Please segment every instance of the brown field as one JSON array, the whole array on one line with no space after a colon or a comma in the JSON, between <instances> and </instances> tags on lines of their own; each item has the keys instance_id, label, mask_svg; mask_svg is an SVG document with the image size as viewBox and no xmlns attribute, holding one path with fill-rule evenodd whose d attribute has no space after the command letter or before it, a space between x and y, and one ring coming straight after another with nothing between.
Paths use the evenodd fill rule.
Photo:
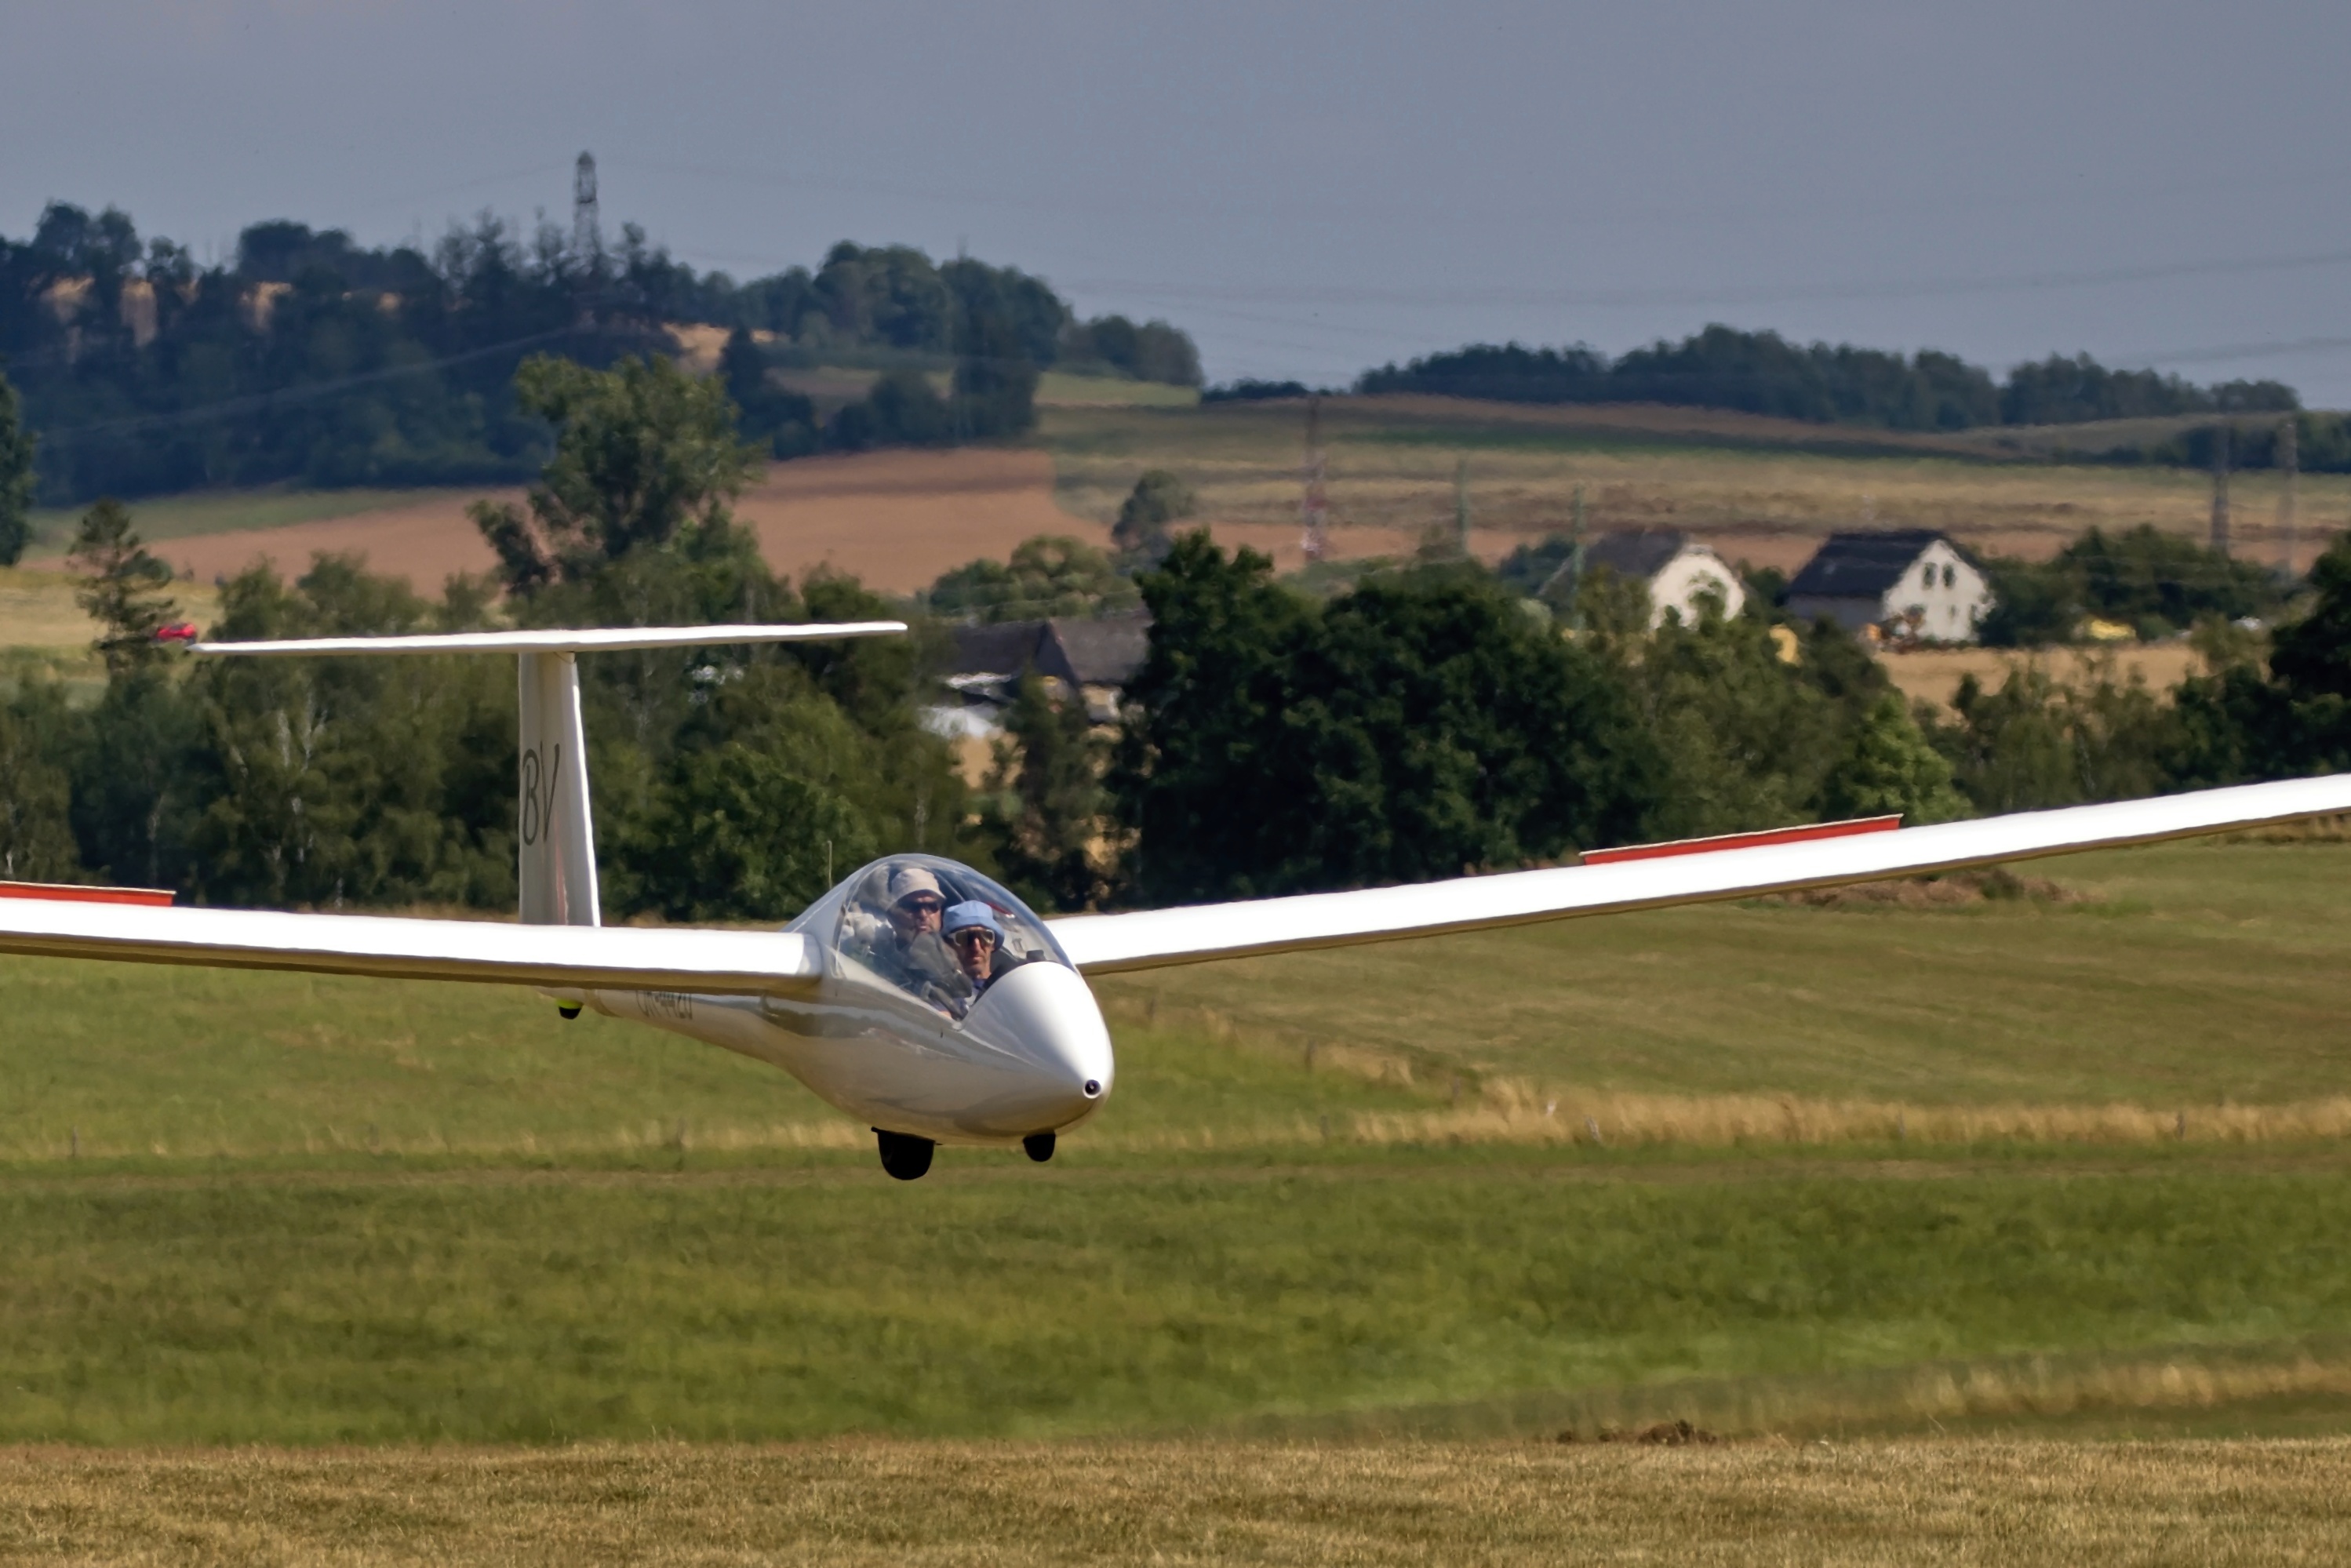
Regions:
<instances>
[{"instance_id":1,"label":"brown field","mask_svg":"<svg viewBox=\"0 0 2351 1568\"><path fill-rule=\"evenodd\" d=\"M1948 706L1965 675L1973 674L1986 690L1997 689L2014 668L2035 664L2063 684L2080 684L2107 674L2117 682L2141 680L2157 692L2168 690L2202 665L2194 650L2183 642L2144 645L2126 644L2109 650L2048 650L2034 655L2013 650L1976 648L1935 649L1882 653L1879 658L1896 687L1910 698Z\"/></svg>"},{"instance_id":2,"label":"brown field","mask_svg":"<svg viewBox=\"0 0 2351 1568\"><path fill-rule=\"evenodd\" d=\"M1040 533L1072 534L1106 545L1107 527L1063 511L1056 500L1051 461L1043 452L971 448L950 452L896 452L821 457L776 465L740 499L737 516L756 528L770 562L787 572L827 563L888 592L905 592L926 586L944 570L979 557L1004 558L1019 541ZM475 493L444 491L423 499L319 521L184 535L156 543L156 553L201 584L232 575L260 559L271 559L282 572L298 573L317 552L359 552L377 570L397 573L429 593L452 573L488 571L496 561L465 512ZM492 499L520 500L518 489L479 492Z\"/></svg>"},{"instance_id":3,"label":"brown field","mask_svg":"<svg viewBox=\"0 0 2351 1568\"><path fill-rule=\"evenodd\" d=\"M364 555L372 570L405 577L423 592L435 592L452 574L489 572L496 559L465 514L470 497L460 493L434 492L430 499L395 505L329 520L186 536L153 544L152 552L201 584L225 580L261 560L270 560L283 575L298 576L316 554L354 552ZM483 491L492 499L520 500L520 490Z\"/></svg>"},{"instance_id":4,"label":"brown field","mask_svg":"<svg viewBox=\"0 0 2351 1568\"><path fill-rule=\"evenodd\" d=\"M764 554L778 570L798 574L823 563L888 592L907 592L927 586L946 570L979 558L1003 559L1023 539L1042 533L1072 535L1107 546L1107 526L1066 512L1055 499L1052 461L1041 451L967 448L943 452L898 452L818 457L771 465L764 480L743 497L735 510L758 532Z\"/></svg>"},{"instance_id":5,"label":"brown field","mask_svg":"<svg viewBox=\"0 0 2351 1568\"><path fill-rule=\"evenodd\" d=\"M2325 1563L2351 1555L2351 1440L1991 1441L1666 1443L832 1443L776 1447L593 1446L565 1448L98 1451L36 1447L0 1453L0 1558L15 1563L1539 1563L1835 1564Z\"/></svg>"}]
</instances>

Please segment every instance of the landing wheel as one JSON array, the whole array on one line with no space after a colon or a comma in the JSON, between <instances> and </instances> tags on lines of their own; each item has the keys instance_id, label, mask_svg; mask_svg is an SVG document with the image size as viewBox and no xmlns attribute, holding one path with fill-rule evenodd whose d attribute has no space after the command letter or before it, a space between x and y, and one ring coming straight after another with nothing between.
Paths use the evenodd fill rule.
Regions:
<instances>
[{"instance_id":1,"label":"landing wheel","mask_svg":"<svg viewBox=\"0 0 2351 1568\"><path fill-rule=\"evenodd\" d=\"M1056 1145L1056 1135L1052 1131L1047 1131L1028 1135L1022 1139L1022 1145L1029 1159L1038 1163L1046 1163L1053 1157Z\"/></svg>"},{"instance_id":2,"label":"landing wheel","mask_svg":"<svg viewBox=\"0 0 2351 1568\"><path fill-rule=\"evenodd\" d=\"M559 1017L566 1021L576 1020L582 1013L582 1003L558 1003L558 1009Z\"/></svg>"},{"instance_id":3,"label":"landing wheel","mask_svg":"<svg viewBox=\"0 0 2351 1568\"><path fill-rule=\"evenodd\" d=\"M881 1162L887 1175L901 1181L919 1179L930 1168L935 1145L932 1140L915 1135L893 1133L875 1128Z\"/></svg>"}]
</instances>

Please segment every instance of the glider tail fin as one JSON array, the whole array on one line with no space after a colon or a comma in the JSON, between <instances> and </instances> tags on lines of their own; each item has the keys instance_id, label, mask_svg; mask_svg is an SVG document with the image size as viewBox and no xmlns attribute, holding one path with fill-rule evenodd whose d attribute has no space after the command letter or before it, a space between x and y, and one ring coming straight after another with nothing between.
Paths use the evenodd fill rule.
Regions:
<instances>
[{"instance_id":1,"label":"glider tail fin","mask_svg":"<svg viewBox=\"0 0 2351 1568\"><path fill-rule=\"evenodd\" d=\"M600 925L598 878L576 655L564 652L525 652L517 655L519 698L518 789L517 835L520 923L527 925Z\"/></svg>"}]
</instances>

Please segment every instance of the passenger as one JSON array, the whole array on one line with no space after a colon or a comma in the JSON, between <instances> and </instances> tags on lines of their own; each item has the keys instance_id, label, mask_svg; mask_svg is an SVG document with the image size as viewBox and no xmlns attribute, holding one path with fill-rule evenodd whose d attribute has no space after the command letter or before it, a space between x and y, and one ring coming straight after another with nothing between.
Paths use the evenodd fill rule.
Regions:
<instances>
[{"instance_id":1,"label":"passenger","mask_svg":"<svg viewBox=\"0 0 2351 1568\"><path fill-rule=\"evenodd\" d=\"M991 906L976 899L956 904L946 910L941 928L943 936L953 951L961 977L970 988L970 998L964 1003L964 1011L997 978L1020 963L1004 952L1004 932Z\"/></svg>"},{"instance_id":2,"label":"passenger","mask_svg":"<svg viewBox=\"0 0 2351 1568\"><path fill-rule=\"evenodd\" d=\"M959 982L958 967L940 938L940 922L946 903L935 873L920 866L902 866L891 873L886 886L888 933L875 946L873 967L886 978L920 997L938 988L957 988Z\"/></svg>"}]
</instances>

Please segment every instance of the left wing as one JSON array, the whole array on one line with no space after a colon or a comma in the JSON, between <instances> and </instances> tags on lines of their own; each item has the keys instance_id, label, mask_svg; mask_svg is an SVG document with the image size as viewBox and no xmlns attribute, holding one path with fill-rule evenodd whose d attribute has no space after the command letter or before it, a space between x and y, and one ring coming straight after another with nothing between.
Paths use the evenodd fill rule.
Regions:
<instances>
[{"instance_id":1,"label":"left wing","mask_svg":"<svg viewBox=\"0 0 2351 1568\"><path fill-rule=\"evenodd\" d=\"M0 954L284 970L372 977L505 983L560 988L674 991L699 994L784 994L810 987L821 974L818 956L798 934L756 931L646 928L519 924L145 905L110 901L0 894Z\"/></svg>"},{"instance_id":2,"label":"left wing","mask_svg":"<svg viewBox=\"0 0 2351 1568\"><path fill-rule=\"evenodd\" d=\"M1808 840L1373 889L1055 920L1050 928L1081 971L1098 974L1731 899L2174 839L2351 811L2351 773L2003 816L1889 831L1861 831Z\"/></svg>"}]
</instances>

